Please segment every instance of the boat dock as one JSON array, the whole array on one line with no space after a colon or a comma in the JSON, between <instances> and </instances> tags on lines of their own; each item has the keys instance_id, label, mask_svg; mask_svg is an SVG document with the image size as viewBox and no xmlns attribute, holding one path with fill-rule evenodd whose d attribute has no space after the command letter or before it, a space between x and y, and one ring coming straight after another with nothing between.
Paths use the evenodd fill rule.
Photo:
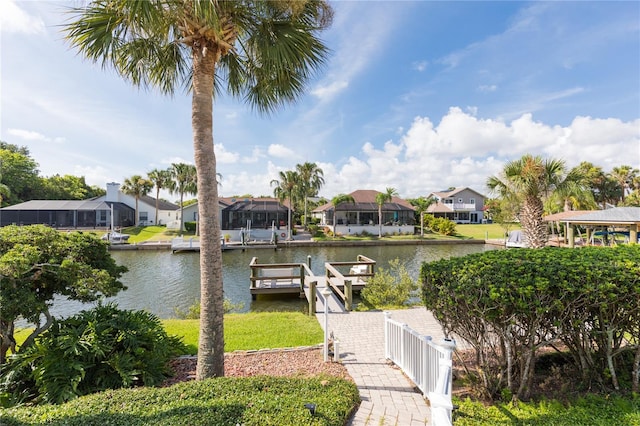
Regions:
<instances>
[{"instance_id":1,"label":"boat dock","mask_svg":"<svg viewBox=\"0 0 640 426\"><path fill-rule=\"evenodd\" d=\"M308 264L298 263L260 264L257 257L253 257L249 265L251 270L250 283L250 292L253 299L262 294L296 294L307 299L309 303L309 314L313 315L317 312L324 312L326 302L330 312L346 312L352 309L354 292L358 292L366 286L367 280L375 274L375 261L359 254L357 260L350 262L325 262L325 276L314 275Z\"/></svg>"},{"instance_id":2,"label":"boat dock","mask_svg":"<svg viewBox=\"0 0 640 426\"><path fill-rule=\"evenodd\" d=\"M222 251L236 250L259 249L276 249L278 245L267 242L262 242L258 241L246 243L229 243L222 240L221 243L221 247ZM172 239L171 244L172 253L193 251L198 252L200 251L200 240L193 238L186 239L182 237Z\"/></svg>"}]
</instances>

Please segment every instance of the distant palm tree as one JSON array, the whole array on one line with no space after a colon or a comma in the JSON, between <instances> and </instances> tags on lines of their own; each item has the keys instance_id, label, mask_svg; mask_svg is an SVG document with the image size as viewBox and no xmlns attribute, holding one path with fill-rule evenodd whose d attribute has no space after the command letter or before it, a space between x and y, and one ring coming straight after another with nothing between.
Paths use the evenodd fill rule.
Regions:
<instances>
[{"instance_id":1,"label":"distant palm tree","mask_svg":"<svg viewBox=\"0 0 640 426\"><path fill-rule=\"evenodd\" d=\"M200 289L202 305L196 375L198 380L224 375L224 351L222 254L220 248L220 225L218 217L218 194L213 134L213 99L225 93L245 101L258 111L267 114L300 98L307 84L326 61L328 50L318 34L332 22L333 10L324 0L234 1L155 0L151 1L129 0L108 1L92 0L71 9L72 18L64 27L66 37L85 57L105 67L110 66L127 81L138 87L155 87L165 94L173 94L177 88L187 88L192 94L192 116L194 159L197 167L200 236Z\"/></svg>"},{"instance_id":2,"label":"distant palm tree","mask_svg":"<svg viewBox=\"0 0 640 426\"><path fill-rule=\"evenodd\" d=\"M396 188L387 187L385 192L376 194L375 200L378 207L379 229L379 238L383 237L382 236L382 206L387 202L392 201L393 197L398 195Z\"/></svg>"},{"instance_id":3,"label":"distant palm tree","mask_svg":"<svg viewBox=\"0 0 640 426\"><path fill-rule=\"evenodd\" d=\"M349 194L338 194L332 198L331 203L333 206L333 233L334 239L336 234L336 219L338 206L343 203L355 203L354 197Z\"/></svg>"},{"instance_id":4,"label":"distant palm tree","mask_svg":"<svg viewBox=\"0 0 640 426\"><path fill-rule=\"evenodd\" d=\"M548 235L546 226L543 220L544 207L543 200L548 198L556 190L562 191L571 182L572 177L567 176L564 161L552 159L544 159L527 154L520 159L508 162L504 167L500 176L488 177L487 186L491 191L497 192L503 199L518 200L523 204L520 215L520 221L529 246L533 248L539 248L545 246Z\"/></svg>"},{"instance_id":5,"label":"distant palm tree","mask_svg":"<svg viewBox=\"0 0 640 426\"><path fill-rule=\"evenodd\" d=\"M171 181L171 172L168 170L161 170L155 169L148 173L148 178L154 185L156 189L155 216L155 224L158 224L159 198L159 194L162 189L168 189Z\"/></svg>"},{"instance_id":6,"label":"distant palm tree","mask_svg":"<svg viewBox=\"0 0 640 426\"><path fill-rule=\"evenodd\" d=\"M135 197L135 225L138 226L139 224L139 198L140 198L148 194L151 190L153 186L152 182L148 180L143 178L139 175L135 175L131 177L126 179L125 179L121 189L123 193Z\"/></svg>"},{"instance_id":7,"label":"distant palm tree","mask_svg":"<svg viewBox=\"0 0 640 426\"><path fill-rule=\"evenodd\" d=\"M293 197L298 195L300 178L297 172L293 171L281 171L279 174L279 180L275 179L270 182L271 186L274 186L274 196L282 202L287 198L289 203L288 208L288 221L287 225L288 231L287 236L287 240L291 240L292 215Z\"/></svg>"},{"instance_id":8,"label":"distant palm tree","mask_svg":"<svg viewBox=\"0 0 640 426\"><path fill-rule=\"evenodd\" d=\"M317 164L308 162L296 165L296 170L300 178L301 192L304 199L304 226L306 227L308 221L307 218L307 202L308 197L316 196L318 192L324 183L323 171Z\"/></svg>"},{"instance_id":9,"label":"distant palm tree","mask_svg":"<svg viewBox=\"0 0 640 426\"><path fill-rule=\"evenodd\" d=\"M172 193L180 193L180 232L184 232L184 218L183 214L184 208L184 193L194 195L198 193L196 165L194 165L183 163L172 163L170 170L171 180L169 181L168 188Z\"/></svg>"},{"instance_id":10,"label":"distant palm tree","mask_svg":"<svg viewBox=\"0 0 640 426\"><path fill-rule=\"evenodd\" d=\"M424 237L424 214L427 210L431 204L433 204L436 200L432 197L418 197L420 198L412 199L408 200L411 205L415 207L416 214L418 214L420 218L421 237Z\"/></svg>"},{"instance_id":11,"label":"distant palm tree","mask_svg":"<svg viewBox=\"0 0 640 426\"><path fill-rule=\"evenodd\" d=\"M613 167L612 171L610 174L613 179L617 182L621 190L621 195L620 199L621 203L624 203L625 195L627 189L630 188L635 176L639 173L638 169L635 169L628 165L623 165L618 167Z\"/></svg>"}]
</instances>

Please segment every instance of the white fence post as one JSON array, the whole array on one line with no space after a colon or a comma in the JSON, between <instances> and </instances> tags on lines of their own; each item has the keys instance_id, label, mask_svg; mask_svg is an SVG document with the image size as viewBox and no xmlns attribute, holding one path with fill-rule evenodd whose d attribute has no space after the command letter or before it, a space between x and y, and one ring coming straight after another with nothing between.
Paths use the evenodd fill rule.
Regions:
<instances>
[{"instance_id":1,"label":"white fence post","mask_svg":"<svg viewBox=\"0 0 640 426\"><path fill-rule=\"evenodd\" d=\"M430 336L419 335L406 324L402 324L391 319L391 313L385 312L384 317L385 357L398 365L409 378L414 381L425 397L430 399L432 422L433 426L452 425L452 355L456 345L454 339L444 339L440 345L434 344Z\"/></svg>"}]
</instances>

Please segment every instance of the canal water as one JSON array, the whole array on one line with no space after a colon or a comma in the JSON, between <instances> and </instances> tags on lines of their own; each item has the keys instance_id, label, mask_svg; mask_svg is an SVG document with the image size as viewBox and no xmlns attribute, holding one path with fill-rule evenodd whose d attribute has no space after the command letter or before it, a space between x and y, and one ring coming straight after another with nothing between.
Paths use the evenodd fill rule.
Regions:
<instances>
[{"instance_id":1,"label":"canal water","mask_svg":"<svg viewBox=\"0 0 640 426\"><path fill-rule=\"evenodd\" d=\"M324 263L328 261L355 261L359 253L377 261L377 267L388 268L389 261L400 258L413 278L417 280L421 263L495 249L495 246L470 244L452 245L371 246L361 247L311 247L285 248L276 250L268 249L233 250L223 252L224 296L234 304L242 305L238 312L280 310L297 310L306 312L307 306L305 299L262 296L253 302L249 293L250 261L255 255L260 263L296 263L307 262L307 257L311 256L311 268L315 274L324 275ZM117 263L125 266L130 270L120 279L129 288L108 300L113 300L123 309L145 309L162 318L175 317L176 308L185 311L198 299L200 294L199 273L199 253L187 252L174 254L168 250L111 251ZM55 301L51 311L54 317L65 317L91 307L91 305L60 299Z\"/></svg>"}]
</instances>

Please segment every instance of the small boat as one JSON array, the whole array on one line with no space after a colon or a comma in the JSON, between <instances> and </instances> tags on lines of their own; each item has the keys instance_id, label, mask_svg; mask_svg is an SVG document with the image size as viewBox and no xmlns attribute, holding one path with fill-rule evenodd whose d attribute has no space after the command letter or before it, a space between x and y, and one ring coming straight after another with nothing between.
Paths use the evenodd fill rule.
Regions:
<instances>
[{"instance_id":1,"label":"small boat","mask_svg":"<svg viewBox=\"0 0 640 426\"><path fill-rule=\"evenodd\" d=\"M505 246L509 248L524 248L528 247L528 243L525 234L520 230L516 230L509 232L507 240Z\"/></svg>"},{"instance_id":2,"label":"small boat","mask_svg":"<svg viewBox=\"0 0 640 426\"><path fill-rule=\"evenodd\" d=\"M105 233L101 238L103 240L108 241L112 244L123 244L127 243L130 236L130 235L112 231Z\"/></svg>"}]
</instances>

